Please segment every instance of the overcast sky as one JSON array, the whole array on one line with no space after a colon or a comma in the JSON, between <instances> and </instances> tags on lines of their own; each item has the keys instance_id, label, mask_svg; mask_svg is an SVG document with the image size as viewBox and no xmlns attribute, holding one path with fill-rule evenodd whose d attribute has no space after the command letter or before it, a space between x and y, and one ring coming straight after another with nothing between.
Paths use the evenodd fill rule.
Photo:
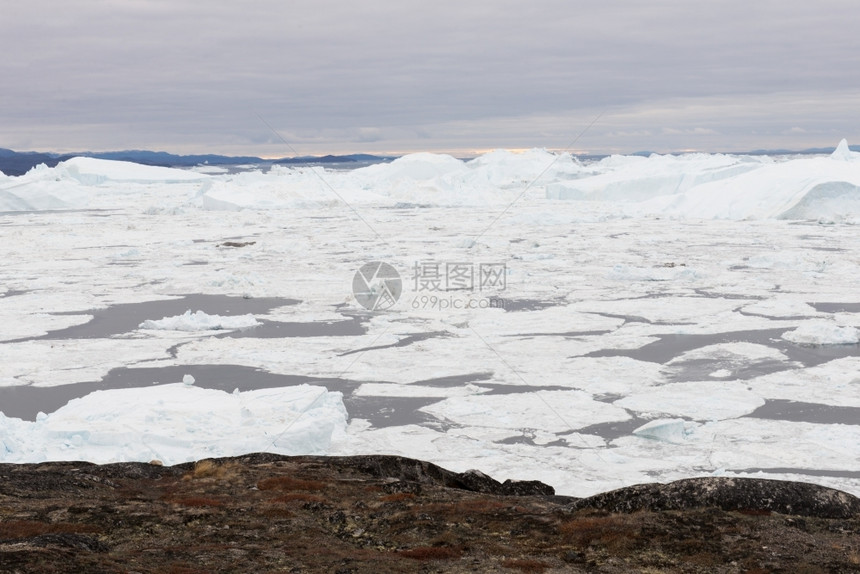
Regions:
<instances>
[{"instance_id":1,"label":"overcast sky","mask_svg":"<svg viewBox=\"0 0 860 574\"><path fill-rule=\"evenodd\" d=\"M0 13L0 146L19 150L68 151L147 148L182 153L220 153L277 156L353 152L448 151L462 154L486 149L544 147L594 153L691 150L718 151L835 146L842 137L860 145L860 3L855 0L653 0L585 1L435 0L431 1L263 0L242 3L231 0L9 0ZM595 117L595 123L574 144L573 140ZM286 145L264 124L269 123L290 145Z\"/></svg>"}]
</instances>

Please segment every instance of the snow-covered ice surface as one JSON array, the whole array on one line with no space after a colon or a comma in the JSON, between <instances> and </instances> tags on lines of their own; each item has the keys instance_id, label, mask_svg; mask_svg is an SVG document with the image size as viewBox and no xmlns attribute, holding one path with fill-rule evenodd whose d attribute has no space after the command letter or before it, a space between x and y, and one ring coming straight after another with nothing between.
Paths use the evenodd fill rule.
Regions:
<instances>
[{"instance_id":1,"label":"snow-covered ice surface","mask_svg":"<svg viewBox=\"0 0 860 574\"><path fill-rule=\"evenodd\" d=\"M467 162L448 156L422 153L352 171L275 167L269 171L177 170L81 158L0 180L0 412L63 390L74 400L30 420L0 416L0 461L60 459L180 461L259 450L293 453L390 453L422 458L460 471L475 467L500 478L541 479L565 494L583 496L634 483L707 475L759 476L816 482L860 494L860 266L856 223L860 220L860 157L842 144L832 156L764 157L694 154L680 156L612 157L589 163L539 150L518 154L498 150ZM387 261L403 279L398 302L386 311L368 312L353 296L355 272L368 261ZM229 302L265 300L274 303L247 311ZM149 308L151 312L122 322L112 315ZM168 313L155 303L178 300Z\"/></svg>"},{"instance_id":2,"label":"snow-covered ice surface","mask_svg":"<svg viewBox=\"0 0 860 574\"><path fill-rule=\"evenodd\" d=\"M198 331L245 329L254 327L260 324L253 315L229 316L210 315L200 310L193 312L189 309L184 314L156 320L146 320L139 325L140 329L153 330Z\"/></svg>"},{"instance_id":3,"label":"snow-covered ice surface","mask_svg":"<svg viewBox=\"0 0 860 574\"><path fill-rule=\"evenodd\" d=\"M860 342L860 329L849 326L840 326L836 324L823 321L812 321L804 323L796 329L786 332L783 336L786 340L800 344L813 345L855 345Z\"/></svg>"},{"instance_id":4,"label":"snow-covered ice surface","mask_svg":"<svg viewBox=\"0 0 860 574\"><path fill-rule=\"evenodd\" d=\"M323 388L304 385L288 388L229 393L193 387L188 376L184 384L171 384L144 388L97 391L72 401L51 414L41 413L34 422L0 416L0 462L27 462L49 460L87 460L100 463L121 460L159 460L170 465L208 457L231 456L260 451L268 451L289 454L326 453L334 439L345 432L347 415L340 396Z\"/></svg>"}]
</instances>

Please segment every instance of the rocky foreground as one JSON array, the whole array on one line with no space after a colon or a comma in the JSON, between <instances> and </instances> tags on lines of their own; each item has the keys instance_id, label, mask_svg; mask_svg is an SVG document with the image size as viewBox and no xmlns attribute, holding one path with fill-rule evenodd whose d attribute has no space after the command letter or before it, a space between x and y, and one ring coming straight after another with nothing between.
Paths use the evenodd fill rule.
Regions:
<instances>
[{"instance_id":1,"label":"rocky foreground","mask_svg":"<svg viewBox=\"0 0 860 574\"><path fill-rule=\"evenodd\" d=\"M431 572L472 572L543 573L559 572L822 573L860 572L860 499L845 493L809 484L748 479L705 478L630 487L584 499L555 496L551 487L538 482L498 482L476 471L457 474L426 462L391 456L301 457L258 454L168 467L137 463L101 465L63 462L23 465L0 465L0 572L123 572L187 574L210 572L330 572L334 573Z\"/></svg>"}]
</instances>

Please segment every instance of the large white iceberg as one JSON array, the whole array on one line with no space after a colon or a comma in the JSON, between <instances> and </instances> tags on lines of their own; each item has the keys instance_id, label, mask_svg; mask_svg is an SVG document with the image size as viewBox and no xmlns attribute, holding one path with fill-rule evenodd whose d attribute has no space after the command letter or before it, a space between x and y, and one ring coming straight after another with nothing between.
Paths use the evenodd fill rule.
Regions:
<instances>
[{"instance_id":1,"label":"large white iceberg","mask_svg":"<svg viewBox=\"0 0 860 574\"><path fill-rule=\"evenodd\" d=\"M51 169L42 163L20 177L0 179L0 211L17 211L92 208L94 196L107 195L109 208L126 207L128 195L143 186L154 184L197 184L210 176L188 170L142 165L129 162L80 157L76 157L62 162Z\"/></svg>"},{"instance_id":2,"label":"large white iceberg","mask_svg":"<svg viewBox=\"0 0 860 574\"><path fill-rule=\"evenodd\" d=\"M782 337L791 342L803 345L850 345L860 343L860 329L849 326L841 326L828 321L819 320L807 322L795 329L784 333Z\"/></svg>"},{"instance_id":3,"label":"large white iceberg","mask_svg":"<svg viewBox=\"0 0 860 574\"><path fill-rule=\"evenodd\" d=\"M0 462L34 462L46 460L84 460L98 463L160 460L167 465L210 457L230 456L263 451L294 455L303 454L326 454L333 440L345 432L347 416L340 393L309 385L229 393L177 383L152 387L98 391L72 401L51 414L40 413L35 422L0 415Z\"/></svg>"},{"instance_id":4,"label":"large white iceberg","mask_svg":"<svg viewBox=\"0 0 860 574\"><path fill-rule=\"evenodd\" d=\"M58 164L54 170L60 174L65 174L85 185L97 185L108 182L163 183L198 181L206 179L206 175L195 171L155 166L143 165L131 162L101 159L86 157L75 157Z\"/></svg>"},{"instance_id":5,"label":"large white iceberg","mask_svg":"<svg viewBox=\"0 0 860 574\"><path fill-rule=\"evenodd\" d=\"M653 155L649 157L612 156L597 162L582 163L568 153L556 154L537 149L518 154L498 149L466 162L445 154L422 153L410 154L393 161L352 170L275 166L267 172L257 171L235 174L204 174L197 171L139 165L134 163L77 157L51 168L41 166L20 177L0 179L0 211L126 207L134 194L150 197L162 207L236 211L315 208L339 204L401 206L466 206L507 205L523 199L569 200L601 205L607 213L621 209L626 216L662 215L711 219L852 219L860 216L860 155L851 151L844 139L830 156L779 157L714 154Z\"/></svg>"}]
</instances>

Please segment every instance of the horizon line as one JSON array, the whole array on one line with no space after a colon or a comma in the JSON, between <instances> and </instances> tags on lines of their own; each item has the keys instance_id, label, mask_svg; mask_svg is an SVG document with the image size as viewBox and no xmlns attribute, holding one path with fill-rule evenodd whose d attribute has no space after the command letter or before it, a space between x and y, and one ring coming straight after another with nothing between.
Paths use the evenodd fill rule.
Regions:
<instances>
[{"instance_id":1,"label":"horizon line","mask_svg":"<svg viewBox=\"0 0 860 574\"><path fill-rule=\"evenodd\" d=\"M561 154L566 153L578 157L607 157L612 155L633 156L648 154L667 155L683 155L696 153L733 155L802 154L811 154L832 153L838 146L813 147L801 149L777 148L763 148L740 151L712 150L690 148L667 151L660 151L643 149L629 152L609 151L593 151L585 149L572 150L559 148L534 146L532 147L519 147L467 148L443 150L409 150L389 151L329 152L316 154L286 155L216 152L173 152L162 149L146 148L138 148L62 151L18 150L10 148L0 148L20 155L33 154L73 157L93 155L123 153L149 153L170 155L179 157L200 156L214 156L228 158L239 158L243 157L259 159L265 161L274 161L292 159L311 159L329 157L344 157L362 155L383 158L396 158L418 153L428 153L440 155L448 155L458 158L473 158L497 151L507 151L513 153L523 153L534 150L542 150L550 153ZM848 145L852 151L860 151L860 145Z\"/></svg>"}]
</instances>

